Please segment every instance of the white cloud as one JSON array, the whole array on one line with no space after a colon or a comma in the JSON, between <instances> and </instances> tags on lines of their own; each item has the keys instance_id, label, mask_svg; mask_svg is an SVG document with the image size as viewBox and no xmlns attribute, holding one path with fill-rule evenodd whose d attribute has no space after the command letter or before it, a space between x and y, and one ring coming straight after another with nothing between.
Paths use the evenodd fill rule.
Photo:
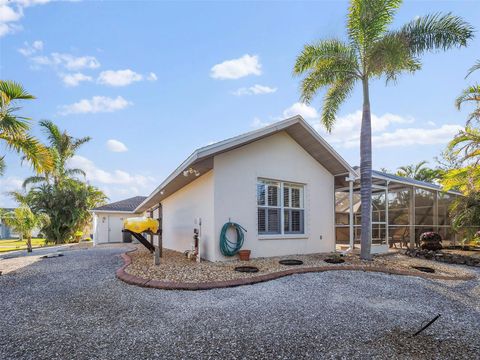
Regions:
<instances>
[{"instance_id":1,"label":"white cloud","mask_svg":"<svg viewBox=\"0 0 480 360\"><path fill-rule=\"evenodd\" d=\"M131 174L125 171L121 170L107 171L99 168L89 159L75 154L68 162L68 166L74 168L79 168L85 171L87 180L103 184L112 185L122 185L133 186L141 188L146 188L151 186L155 180L153 177L136 174Z\"/></svg>"},{"instance_id":2,"label":"white cloud","mask_svg":"<svg viewBox=\"0 0 480 360\"><path fill-rule=\"evenodd\" d=\"M117 87L124 86L128 85L134 82L143 80L143 76L129 69L123 70L116 70L118 71L109 70L101 72L97 80L100 84Z\"/></svg>"},{"instance_id":3,"label":"white cloud","mask_svg":"<svg viewBox=\"0 0 480 360\"><path fill-rule=\"evenodd\" d=\"M272 88L272 87L256 84L250 87L243 87L238 89L233 92L233 94L237 96L250 95L256 95L273 93L277 91L277 88Z\"/></svg>"},{"instance_id":4,"label":"white cloud","mask_svg":"<svg viewBox=\"0 0 480 360\"><path fill-rule=\"evenodd\" d=\"M439 127L432 121L427 124L431 127L426 128L410 126L406 128L402 127L408 124L413 124L416 120L410 116L403 116L390 113L386 113L380 116L372 113L372 142L373 146L378 148L400 146L423 145L444 144L451 140L454 135L460 130L461 126L453 124L445 124ZM314 107L298 102L283 111L282 117L274 117L275 121L297 115L300 115L308 122L330 143L346 148L359 147L362 112L360 110L346 115L337 117L332 133L328 133L320 122L320 114ZM256 117L250 126L257 128L271 124Z\"/></svg>"},{"instance_id":5,"label":"white cloud","mask_svg":"<svg viewBox=\"0 0 480 360\"><path fill-rule=\"evenodd\" d=\"M156 74L154 72L150 72L148 76L147 75L147 80L150 81L157 81L157 79L158 79Z\"/></svg>"},{"instance_id":6,"label":"white cloud","mask_svg":"<svg viewBox=\"0 0 480 360\"><path fill-rule=\"evenodd\" d=\"M296 103L295 103L291 106L283 111L283 117L285 118L292 117L296 115L300 115L306 120L311 120L318 119L319 115L316 109L304 103L298 102Z\"/></svg>"},{"instance_id":7,"label":"white cloud","mask_svg":"<svg viewBox=\"0 0 480 360\"><path fill-rule=\"evenodd\" d=\"M107 141L106 145L109 150L113 152L124 152L128 151L128 149L125 144L119 141L114 139L111 139Z\"/></svg>"},{"instance_id":8,"label":"white cloud","mask_svg":"<svg viewBox=\"0 0 480 360\"><path fill-rule=\"evenodd\" d=\"M39 4L44 4L49 2L51 0L13 0L9 1L5 0L0 0L0 37L13 33L22 29L22 26L18 24L18 23L24 15L24 8Z\"/></svg>"},{"instance_id":9,"label":"white cloud","mask_svg":"<svg viewBox=\"0 0 480 360\"><path fill-rule=\"evenodd\" d=\"M436 129L428 128L409 128L397 129L391 132L386 132L372 137L372 144L377 147L400 146L422 145L445 144L449 142L457 132L463 128L461 126L452 124L446 124Z\"/></svg>"},{"instance_id":10,"label":"white cloud","mask_svg":"<svg viewBox=\"0 0 480 360\"><path fill-rule=\"evenodd\" d=\"M69 105L65 105L60 107L60 115L92 113L111 112L121 110L133 104L120 96L115 97L117 98L112 98L101 96L95 96L90 99L83 99L75 103Z\"/></svg>"},{"instance_id":11,"label":"white cloud","mask_svg":"<svg viewBox=\"0 0 480 360\"><path fill-rule=\"evenodd\" d=\"M43 42L39 40L37 40L30 44L28 42L24 42L24 48L20 48L18 49L19 53L20 53L25 56L28 57L34 54L39 51L43 51Z\"/></svg>"},{"instance_id":12,"label":"white cloud","mask_svg":"<svg viewBox=\"0 0 480 360\"><path fill-rule=\"evenodd\" d=\"M56 68L61 67L71 71L75 71L83 69L95 69L100 67L100 63L95 57L91 56L76 56L71 54L65 53L59 53L55 52L50 54L50 56L37 56L31 57L31 61L38 66L50 66Z\"/></svg>"},{"instance_id":13,"label":"white cloud","mask_svg":"<svg viewBox=\"0 0 480 360\"><path fill-rule=\"evenodd\" d=\"M23 15L22 9L21 8L17 8L17 10L16 10L11 7L6 5L6 3L0 5L0 22L6 23L11 22L15 22L21 19Z\"/></svg>"},{"instance_id":14,"label":"white cloud","mask_svg":"<svg viewBox=\"0 0 480 360\"><path fill-rule=\"evenodd\" d=\"M15 202L7 193L13 191L18 191L22 189L23 180L21 178L14 176L10 176L8 177L0 177L0 208L5 207L12 207L16 206Z\"/></svg>"},{"instance_id":15,"label":"white cloud","mask_svg":"<svg viewBox=\"0 0 480 360\"><path fill-rule=\"evenodd\" d=\"M256 55L252 56L248 54L246 54L241 57L237 59L227 60L221 63L214 65L211 69L210 76L215 79L238 79L250 75L261 75L261 65L259 61L259 57Z\"/></svg>"},{"instance_id":16,"label":"white cloud","mask_svg":"<svg viewBox=\"0 0 480 360\"><path fill-rule=\"evenodd\" d=\"M78 86L81 82L86 81L91 81L93 80L91 76L88 76L82 73L73 73L69 74L61 74L60 76L64 84L69 87L73 87Z\"/></svg>"}]
</instances>

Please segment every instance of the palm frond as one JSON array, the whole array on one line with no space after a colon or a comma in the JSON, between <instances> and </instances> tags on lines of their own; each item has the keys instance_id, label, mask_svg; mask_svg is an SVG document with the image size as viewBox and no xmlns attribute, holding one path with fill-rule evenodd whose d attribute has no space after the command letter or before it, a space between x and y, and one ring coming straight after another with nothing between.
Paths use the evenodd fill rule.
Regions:
<instances>
[{"instance_id":1,"label":"palm frond","mask_svg":"<svg viewBox=\"0 0 480 360\"><path fill-rule=\"evenodd\" d=\"M387 82L396 80L397 76L403 71L414 72L421 68L421 63L412 53L409 48L408 43L405 38L397 33L392 32L386 34L369 48L366 56L367 70L371 76L380 77L385 75Z\"/></svg>"},{"instance_id":2,"label":"palm frond","mask_svg":"<svg viewBox=\"0 0 480 360\"><path fill-rule=\"evenodd\" d=\"M7 146L17 152L23 153L25 157L31 164L36 172L41 173L52 169L53 163L51 155L48 149L41 144L37 139L27 134L23 134L23 136L11 136L8 134L0 133L0 140L4 140Z\"/></svg>"},{"instance_id":3,"label":"palm frond","mask_svg":"<svg viewBox=\"0 0 480 360\"><path fill-rule=\"evenodd\" d=\"M4 173L6 166L4 158L4 156L0 157L0 175L1 177Z\"/></svg>"},{"instance_id":4,"label":"palm frond","mask_svg":"<svg viewBox=\"0 0 480 360\"><path fill-rule=\"evenodd\" d=\"M73 153L74 152L82 145L92 140L93 139L89 136L85 136L87 137L84 137L76 139L72 139L71 149Z\"/></svg>"},{"instance_id":5,"label":"palm frond","mask_svg":"<svg viewBox=\"0 0 480 360\"><path fill-rule=\"evenodd\" d=\"M477 61L468 71L466 76L464 77L466 78L470 75L475 71L480 69L480 60L477 60Z\"/></svg>"},{"instance_id":6,"label":"palm frond","mask_svg":"<svg viewBox=\"0 0 480 360\"><path fill-rule=\"evenodd\" d=\"M0 90L2 106L8 105L11 101L20 100L35 99L34 95L29 94L22 85L16 82L8 80L0 80Z\"/></svg>"},{"instance_id":7,"label":"palm frond","mask_svg":"<svg viewBox=\"0 0 480 360\"><path fill-rule=\"evenodd\" d=\"M42 183L47 181L47 178L44 176L33 176L26 178L23 183L22 186L24 189L28 187L29 185L34 184Z\"/></svg>"},{"instance_id":8,"label":"palm frond","mask_svg":"<svg viewBox=\"0 0 480 360\"><path fill-rule=\"evenodd\" d=\"M349 9L347 26L350 39L359 48L361 53L378 39L381 38L386 31L388 26L393 20L395 14L403 0L352 0Z\"/></svg>"},{"instance_id":9,"label":"palm frond","mask_svg":"<svg viewBox=\"0 0 480 360\"><path fill-rule=\"evenodd\" d=\"M350 94L353 89L355 82L352 78L351 80L340 81L333 84L329 87L324 97L321 121L325 128L326 128L330 133L332 129L335 122L336 115L340 106Z\"/></svg>"},{"instance_id":10,"label":"palm frond","mask_svg":"<svg viewBox=\"0 0 480 360\"><path fill-rule=\"evenodd\" d=\"M459 47L466 46L468 41L472 39L474 34L474 28L460 17L452 15L451 13L445 14L436 13L431 15L420 17L409 22L400 29L400 34L406 38L413 54L418 55L426 51L441 49L446 50L455 47Z\"/></svg>"},{"instance_id":11,"label":"palm frond","mask_svg":"<svg viewBox=\"0 0 480 360\"><path fill-rule=\"evenodd\" d=\"M464 154L460 160L463 162L470 160L474 160L477 165L480 161L480 130L470 127L466 127L465 129L460 131L448 145L448 149L456 155Z\"/></svg>"},{"instance_id":12,"label":"palm frond","mask_svg":"<svg viewBox=\"0 0 480 360\"><path fill-rule=\"evenodd\" d=\"M84 178L86 177L86 173L84 170L76 168L72 168L74 169L69 169L65 170L64 175L68 177L71 177L79 175L83 176Z\"/></svg>"},{"instance_id":13,"label":"palm frond","mask_svg":"<svg viewBox=\"0 0 480 360\"><path fill-rule=\"evenodd\" d=\"M294 75L300 75L308 71L312 71L322 68L330 68L332 67L347 72L352 75L359 74L358 65L355 54L355 50L350 46L339 40L332 39L322 41L316 44L305 45L302 51L296 60L293 71Z\"/></svg>"},{"instance_id":14,"label":"palm frond","mask_svg":"<svg viewBox=\"0 0 480 360\"><path fill-rule=\"evenodd\" d=\"M60 130L56 124L49 120L41 120L39 124L43 129L51 146L57 148L61 147L62 139L62 134Z\"/></svg>"},{"instance_id":15,"label":"palm frond","mask_svg":"<svg viewBox=\"0 0 480 360\"><path fill-rule=\"evenodd\" d=\"M18 191L11 191L7 193L10 197L20 205L26 205L27 203L27 197L28 195Z\"/></svg>"},{"instance_id":16,"label":"palm frond","mask_svg":"<svg viewBox=\"0 0 480 360\"><path fill-rule=\"evenodd\" d=\"M463 103L468 102L476 102L480 103L480 84L475 84L463 90L459 97L455 100L455 104L458 109L460 110Z\"/></svg>"},{"instance_id":17,"label":"palm frond","mask_svg":"<svg viewBox=\"0 0 480 360\"><path fill-rule=\"evenodd\" d=\"M16 134L21 134L30 129L29 119L16 116L8 110L3 112L0 118L0 131L3 133L7 133L13 136Z\"/></svg>"}]
</instances>

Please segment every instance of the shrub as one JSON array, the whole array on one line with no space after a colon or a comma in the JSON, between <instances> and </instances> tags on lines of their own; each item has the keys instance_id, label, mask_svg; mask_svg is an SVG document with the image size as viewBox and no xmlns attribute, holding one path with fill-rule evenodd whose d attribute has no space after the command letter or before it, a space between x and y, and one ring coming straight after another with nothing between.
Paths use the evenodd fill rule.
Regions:
<instances>
[{"instance_id":1,"label":"shrub","mask_svg":"<svg viewBox=\"0 0 480 360\"><path fill-rule=\"evenodd\" d=\"M442 249L442 247L441 243L442 239L440 235L438 233L434 232L426 232L421 234L420 238L421 244L422 242L421 247L422 249L433 250L438 250Z\"/></svg>"}]
</instances>

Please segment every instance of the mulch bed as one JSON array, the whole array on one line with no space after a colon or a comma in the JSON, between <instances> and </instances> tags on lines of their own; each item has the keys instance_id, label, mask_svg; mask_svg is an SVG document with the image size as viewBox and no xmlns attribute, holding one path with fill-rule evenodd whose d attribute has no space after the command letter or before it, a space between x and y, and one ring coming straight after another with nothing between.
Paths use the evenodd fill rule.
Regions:
<instances>
[{"instance_id":1,"label":"mulch bed","mask_svg":"<svg viewBox=\"0 0 480 360\"><path fill-rule=\"evenodd\" d=\"M237 286L256 283L270 280L293 274L337 270L354 270L389 273L390 274L407 275L440 280L467 280L475 278L474 273L460 267L437 263L426 260L408 257L401 254L375 257L373 261L361 261L357 255L349 255L341 258L346 261L342 264L328 264L324 260L332 256L328 254L316 254L252 259L248 262L236 260L221 262L215 262L203 261L199 263L186 259L182 253L165 249L161 260L161 264L156 267L153 263L153 257L149 252L139 247L135 250L123 255L126 264L117 271L117 277L128 283L146 287L150 287L166 289L175 289L194 290ZM287 266L279 264L280 260L292 258L303 261L303 265L297 266ZM255 266L260 270L256 273L246 273L234 271L237 266ZM436 269L434 274L426 273L416 270L412 266L427 266Z\"/></svg>"}]
</instances>

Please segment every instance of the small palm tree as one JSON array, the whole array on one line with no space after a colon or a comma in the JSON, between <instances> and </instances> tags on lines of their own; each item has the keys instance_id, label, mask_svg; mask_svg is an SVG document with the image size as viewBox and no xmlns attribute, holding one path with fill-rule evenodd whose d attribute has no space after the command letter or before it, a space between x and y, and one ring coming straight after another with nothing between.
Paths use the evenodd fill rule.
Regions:
<instances>
[{"instance_id":1,"label":"small palm tree","mask_svg":"<svg viewBox=\"0 0 480 360\"><path fill-rule=\"evenodd\" d=\"M469 116L467 120L467 126L469 126L472 120L477 119L475 120L480 121L480 84L476 84L470 86L463 91L459 97L455 100L456 107L460 110L462 105L465 103L469 103L473 102L475 104L475 108L473 112ZM470 75L475 71L480 69L480 60L478 60L475 65L470 68L465 78L466 78Z\"/></svg>"},{"instance_id":2,"label":"small palm tree","mask_svg":"<svg viewBox=\"0 0 480 360\"><path fill-rule=\"evenodd\" d=\"M3 215L2 217L7 226L9 226L15 232L20 235L21 240L25 240L26 242L28 252L32 252L32 246L31 242L33 231L37 229L40 229L48 223L49 219L47 215L42 213L36 214L33 213L29 206L25 204L21 204L19 207L14 210Z\"/></svg>"},{"instance_id":3,"label":"small palm tree","mask_svg":"<svg viewBox=\"0 0 480 360\"><path fill-rule=\"evenodd\" d=\"M439 49L443 50L467 45L467 41L473 37L473 28L459 17L449 14L443 15L437 14L416 18L398 30L388 30L389 25L393 22L395 13L401 4L402 0L351 0L348 16L347 26L348 38L347 42L336 39L328 39L306 46L296 60L293 74L305 76L301 84L301 100L309 104L321 88L327 88L323 101L321 120L328 131L332 131L340 105L348 98L357 82L361 83L363 95L363 107L360 142L361 202L361 258L370 259L371 238L372 174L371 113L369 89L370 79L384 77L389 81L395 81L400 73L405 72L413 73L421 67L419 56L428 51Z\"/></svg>"},{"instance_id":4,"label":"small palm tree","mask_svg":"<svg viewBox=\"0 0 480 360\"><path fill-rule=\"evenodd\" d=\"M75 168L67 168L67 161L73 157L80 146L91 140L90 137L75 138L69 135L66 130L62 132L53 122L44 119L40 124L47 136L49 144L49 149L51 156L54 161L54 166L50 171L46 171L42 174L30 177L25 180L23 186L25 187L29 184L53 181L54 184L60 184L63 180L80 175L85 177L85 173L83 170Z\"/></svg>"},{"instance_id":5,"label":"small palm tree","mask_svg":"<svg viewBox=\"0 0 480 360\"><path fill-rule=\"evenodd\" d=\"M30 100L36 98L30 94L18 83L11 81L6 81L0 80L0 142L6 143L7 147L19 153L23 153L25 158L31 163L35 171L39 172L51 170L53 164L50 154L46 148L36 139L27 133L30 128L30 119L16 114L20 107L16 104L20 100ZM0 156L0 176L5 168L4 156Z\"/></svg>"}]
</instances>

